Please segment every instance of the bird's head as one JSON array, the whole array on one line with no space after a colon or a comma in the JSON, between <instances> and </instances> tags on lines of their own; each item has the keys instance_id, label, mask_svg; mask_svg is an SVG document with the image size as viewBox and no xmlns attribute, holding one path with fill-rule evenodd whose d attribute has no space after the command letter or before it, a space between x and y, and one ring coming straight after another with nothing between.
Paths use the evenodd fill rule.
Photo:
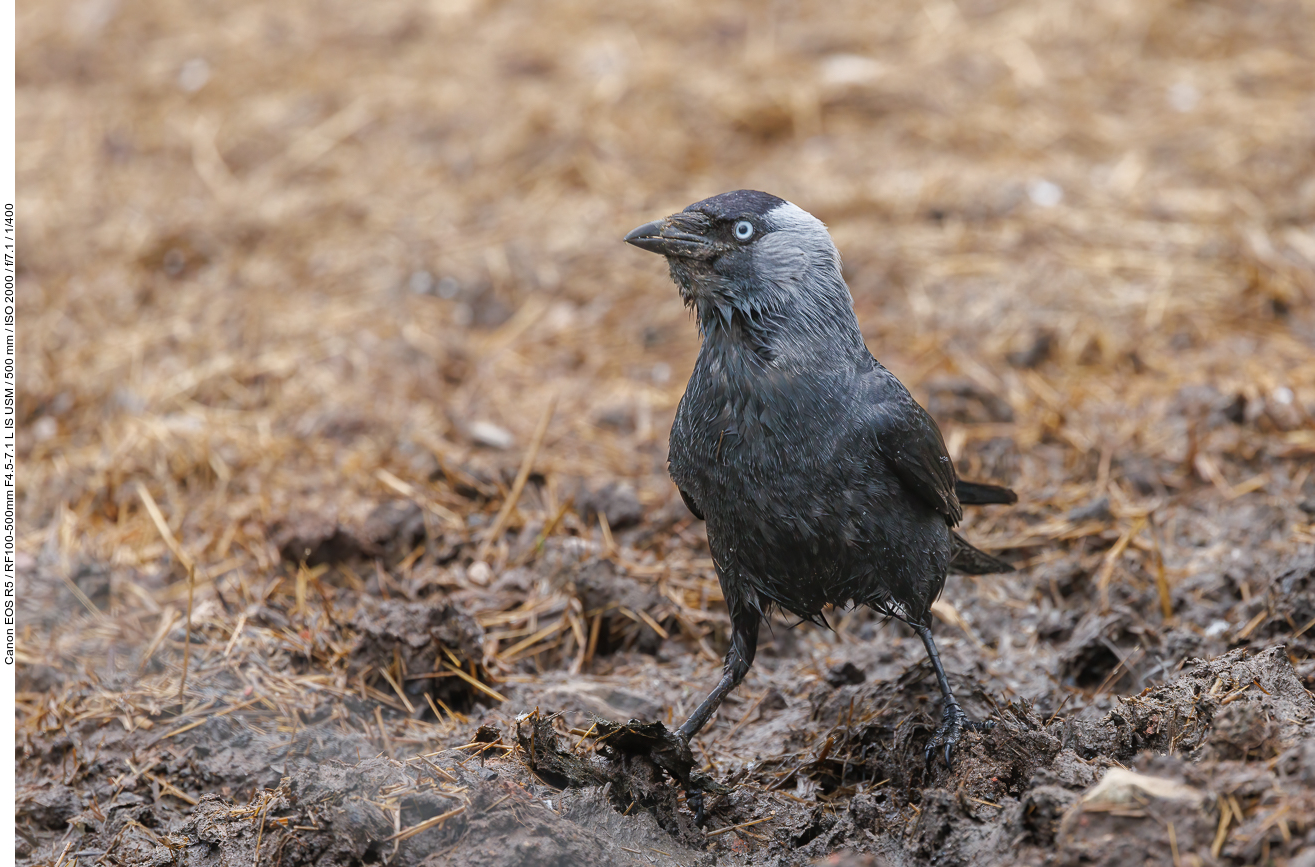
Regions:
<instances>
[{"instance_id":1,"label":"bird's head","mask_svg":"<svg viewBox=\"0 0 1315 867\"><path fill-rule=\"evenodd\" d=\"M853 321L852 299L841 275L839 254L823 223L792 203L761 191L741 190L718 195L688 206L685 210L634 229L624 238L630 244L665 256L685 303L696 309L705 334L720 323L729 330L736 311L740 312L747 327L785 320L826 325L837 319Z\"/></svg>"}]
</instances>

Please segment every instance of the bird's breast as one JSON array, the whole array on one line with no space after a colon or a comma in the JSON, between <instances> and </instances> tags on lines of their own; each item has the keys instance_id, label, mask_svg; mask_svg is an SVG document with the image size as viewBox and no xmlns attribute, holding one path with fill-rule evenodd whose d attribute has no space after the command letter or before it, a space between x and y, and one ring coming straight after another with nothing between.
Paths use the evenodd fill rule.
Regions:
<instances>
[{"instance_id":1,"label":"bird's breast","mask_svg":"<svg viewBox=\"0 0 1315 867\"><path fill-rule=\"evenodd\" d=\"M808 498L808 491L824 479L846 472L845 463L859 453L843 448L852 431L845 392L834 383L802 372L767 369L755 372L753 376L729 376L724 366L710 365L696 370L677 412L671 436L671 469L675 481L716 512L721 502L773 500L774 508L788 508Z\"/></svg>"}]
</instances>

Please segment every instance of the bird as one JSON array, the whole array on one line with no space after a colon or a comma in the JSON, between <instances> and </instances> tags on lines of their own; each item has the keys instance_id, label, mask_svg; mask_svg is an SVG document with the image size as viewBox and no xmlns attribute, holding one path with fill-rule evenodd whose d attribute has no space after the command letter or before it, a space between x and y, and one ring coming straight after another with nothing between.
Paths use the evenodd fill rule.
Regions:
<instances>
[{"instance_id":1,"label":"bird","mask_svg":"<svg viewBox=\"0 0 1315 867\"><path fill-rule=\"evenodd\" d=\"M929 767L939 746L948 767L963 731L992 725L970 720L953 695L931 631L931 608L951 570L975 574L1012 571L1011 565L977 549L955 531L965 505L1016 502L1017 496L1006 487L960 480L936 422L866 347L842 271L841 257L824 223L795 204L763 191L739 190L714 196L628 232L625 242L666 257L671 277L697 322L702 344L670 431L669 472L690 512L705 522L709 547L730 616L730 646L719 683L674 734L685 748L755 661L760 621L775 608L825 627L824 606L864 605L908 624L923 641L942 696L942 718L924 750Z\"/></svg>"}]
</instances>

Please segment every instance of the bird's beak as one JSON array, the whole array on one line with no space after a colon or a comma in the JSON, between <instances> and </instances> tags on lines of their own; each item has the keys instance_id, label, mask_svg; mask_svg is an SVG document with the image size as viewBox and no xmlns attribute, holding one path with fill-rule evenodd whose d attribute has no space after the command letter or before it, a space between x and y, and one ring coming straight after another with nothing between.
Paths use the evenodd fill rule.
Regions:
<instances>
[{"instance_id":1,"label":"bird's beak","mask_svg":"<svg viewBox=\"0 0 1315 867\"><path fill-rule=\"evenodd\" d=\"M684 214L677 214L665 219L651 222L638 227L627 234L624 240L636 247L666 256L675 256L687 258L707 258L711 249L711 243L707 237L697 231L689 219L682 219Z\"/></svg>"}]
</instances>

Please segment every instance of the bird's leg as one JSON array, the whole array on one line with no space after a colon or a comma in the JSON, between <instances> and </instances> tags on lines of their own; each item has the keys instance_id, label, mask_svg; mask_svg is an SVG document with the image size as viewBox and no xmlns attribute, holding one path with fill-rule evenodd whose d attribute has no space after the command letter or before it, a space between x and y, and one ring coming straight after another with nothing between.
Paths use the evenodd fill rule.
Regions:
<instances>
[{"instance_id":1,"label":"bird's leg","mask_svg":"<svg viewBox=\"0 0 1315 867\"><path fill-rule=\"evenodd\" d=\"M678 730L677 735L686 742L701 730L729 692L743 680L755 659L759 628L759 614L754 610L737 610L740 606L731 604L732 620L731 647L725 659L723 675L718 684Z\"/></svg>"},{"instance_id":2,"label":"bird's leg","mask_svg":"<svg viewBox=\"0 0 1315 867\"><path fill-rule=\"evenodd\" d=\"M733 649L727 656L723 676L712 691L676 732L676 736L687 749L692 738L707 722L726 696L743 678L747 672L749 666L743 663ZM687 803L694 812L696 825L701 828L706 820L703 789L690 785L686 790Z\"/></svg>"},{"instance_id":3,"label":"bird's leg","mask_svg":"<svg viewBox=\"0 0 1315 867\"><path fill-rule=\"evenodd\" d=\"M744 678L742 673L737 677L731 661L732 653L727 656L726 667L722 677L714 689L676 732L676 736L687 748L692 738L706 723L726 696ZM696 825L701 828L706 820L704 798L704 792L699 788L691 786L686 791L687 803L695 814Z\"/></svg>"},{"instance_id":4,"label":"bird's leg","mask_svg":"<svg viewBox=\"0 0 1315 867\"><path fill-rule=\"evenodd\" d=\"M759 614L755 611L732 613L732 646L726 657L723 675L717 685L677 731L675 736L688 748L689 742L705 725L729 692L743 680L752 664L756 652L759 624ZM696 824L701 827L705 821L703 798L703 791L692 787L687 789L687 802L695 812Z\"/></svg>"},{"instance_id":5,"label":"bird's leg","mask_svg":"<svg viewBox=\"0 0 1315 867\"><path fill-rule=\"evenodd\" d=\"M993 721L981 722L970 720L960 707L952 692L929 627L925 625L911 624L921 637L933 667L943 699L942 725L936 730L926 747L925 757L928 766L932 765L937 745L944 745L944 759L946 766L950 767L954 748L960 739L962 731L966 728L978 731L985 731L994 727Z\"/></svg>"},{"instance_id":6,"label":"bird's leg","mask_svg":"<svg viewBox=\"0 0 1315 867\"><path fill-rule=\"evenodd\" d=\"M735 670L732 663L731 655L728 655L723 675L714 689L677 730L677 735L687 742L705 726L709 718L716 710L729 692L743 679L744 673ZM747 666L743 667L747 672Z\"/></svg>"}]
</instances>

